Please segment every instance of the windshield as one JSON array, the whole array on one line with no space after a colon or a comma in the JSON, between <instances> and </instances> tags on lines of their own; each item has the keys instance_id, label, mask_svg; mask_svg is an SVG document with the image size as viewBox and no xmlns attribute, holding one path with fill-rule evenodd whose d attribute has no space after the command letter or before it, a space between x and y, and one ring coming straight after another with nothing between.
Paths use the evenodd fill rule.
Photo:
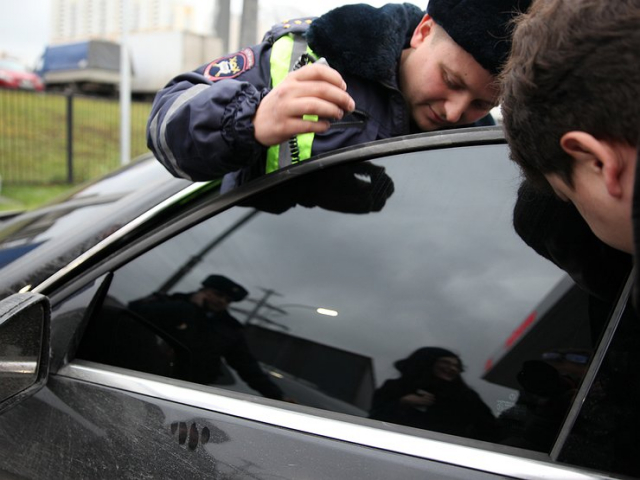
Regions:
<instances>
[{"instance_id":1,"label":"windshield","mask_svg":"<svg viewBox=\"0 0 640 480\"><path fill-rule=\"evenodd\" d=\"M148 209L190 183L173 177L153 158L149 157L88 185L66 197L33 211L25 213L0 226L0 287L16 289L15 282L23 286L28 283L39 282L68 262ZM32 277L35 269L42 273Z\"/></svg>"}]
</instances>

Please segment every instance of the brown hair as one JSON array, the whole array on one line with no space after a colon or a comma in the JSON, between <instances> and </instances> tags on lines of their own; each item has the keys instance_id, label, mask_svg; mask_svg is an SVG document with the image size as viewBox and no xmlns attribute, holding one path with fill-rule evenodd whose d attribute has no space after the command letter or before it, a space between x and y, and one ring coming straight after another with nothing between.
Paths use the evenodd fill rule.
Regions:
<instances>
[{"instance_id":1,"label":"brown hair","mask_svg":"<svg viewBox=\"0 0 640 480\"><path fill-rule=\"evenodd\" d=\"M517 19L510 58L501 77L503 91L502 104L505 132L510 145L512 158L521 168L526 178L538 187L549 188L543 175L553 173L557 174L572 188L573 159L560 148L560 139L567 131L578 130L586 132L599 139L637 146L640 134L640 0L536 0L529 12Z\"/></svg>"}]
</instances>

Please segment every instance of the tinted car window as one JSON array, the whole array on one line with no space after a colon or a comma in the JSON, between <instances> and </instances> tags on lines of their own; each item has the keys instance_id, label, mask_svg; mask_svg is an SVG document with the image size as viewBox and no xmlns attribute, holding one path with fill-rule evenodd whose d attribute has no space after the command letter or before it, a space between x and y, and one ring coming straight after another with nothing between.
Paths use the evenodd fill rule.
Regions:
<instances>
[{"instance_id":1,"label":"tinted car window","mask_svg":"<svg viewBox=\"0 0 640 480\"><path fill-rule=\"evenodd\" d=\"M640 476L640 464L638 460L640 453L640 384L637 380L640 367L640 324L635 310L629 305L623 315L587 396L583 403L578 417L559 456L559 460L600 470L630 475L634 477Z\"/></svg>"},{"instance_id":2,"label":"tinted car window","mask_svg":"<svg viewBox=\"0 0 640 480\"><path fill-rule=\"evenodd\" d=\"M534 253L514 234L511 218L519 178L504 146L483 146L407 154L354 165L344 165L300 179L230 209L170 239L116 271L104 308L94 323L99 334L86 336L82 358L268 396L273 392L264 382L272 384L298 403L406 426L548 452L588 364L596 339L589 328L586 298L560 270ZM211 275L221 275L249 291L241 300L226 292L232 327L218 329L206 357L195 352L208 344L207 334L193 331L193 295ZM216 368L197 378L188 373L200 362L216 362ZM145 366L123 351L136 345L144 347ZM238 359L240 351L256 359L252 377ZM580 360L569 369L557 358ZM136 308L157 301L155 308ZM148 366L150 354L158 362ZM248 377L252 390L242 384ZM223 359L213 359L215 349ZM237 346L224 349L227 341Z\"/></svg>"}]
</instances>

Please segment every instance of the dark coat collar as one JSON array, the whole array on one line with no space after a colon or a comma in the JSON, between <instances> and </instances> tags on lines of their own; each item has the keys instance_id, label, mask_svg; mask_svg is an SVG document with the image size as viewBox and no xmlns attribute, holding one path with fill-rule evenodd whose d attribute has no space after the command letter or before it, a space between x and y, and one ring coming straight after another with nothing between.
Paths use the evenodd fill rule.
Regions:
<instances>
[{"instance_id":1,"label":"dark coat collar","mask_svg":"<svg viewBox=\"0 0 640 480\"><path fill-rule=\"evenodd\" d=\"M342 73L346 73L377 81L395 83L398 64L402 50L408 48L413 32L425 13L415 5L405 4L387 4L379 9L365 4L348 5L334 9L314 20L306 34L308 44L317 55L325 57L331 66Z\"/></svg>"},{"instance_id":2,"label":"dark coat collar","mask_svg":"<svg viewBox=\"0 0 640 480\"><path fill-rule=\"evenodd\" d=\"M640 143L637 148L637 154L634 189L632 204L632 218L634 245L635 250L634 259L635 266L634 273L634 282L633 297L632 301L636 311L640 316Z\"/></svg>"}]
</instances>

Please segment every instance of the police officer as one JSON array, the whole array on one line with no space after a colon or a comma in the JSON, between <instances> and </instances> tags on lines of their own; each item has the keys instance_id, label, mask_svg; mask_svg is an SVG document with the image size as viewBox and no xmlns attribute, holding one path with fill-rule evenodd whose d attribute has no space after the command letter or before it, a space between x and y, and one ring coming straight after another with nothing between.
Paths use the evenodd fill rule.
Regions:
<instances>
[{"instance_id":1,"label":"police officer","mask_svg":"<svg viewBox=\"0 0 640 480\"><path fill-rule=\"evenodd\" d=\"M526 10L531 0L430 0L426 13L411 4L390 4L377 8L362 4L339 7L318 18L286 21L272 28L260 44L220 58L192 72L179 75L156 95L148 125L148 146L173 175L197 181L212 179L234 171L230 184L236 185L258 176L337 148L418 132L472 124L484 118L496 104L498 93L495 80L509 52L511 21L517 12Z\"/></svg>"},{"instance_id":2,"label":"police officer","mask_svg":"<svg viewBox=\"0 0 640 480\"><path fill-rule=\"evenodd\" d=\"M188 380L204 384L215 383L221 374L221 365L222 357L231 366L250 387L269 398L286 400L280 390L263 371L249 349L244 336L242 324L228 313L229 303L243 300L249 294L245 288L222 275L210 275L203 281L200 289L191 293L157 294L130 303L130 309L145 317L187 347L191 355L191 368Z\"/></svg>"}]
</instances>

